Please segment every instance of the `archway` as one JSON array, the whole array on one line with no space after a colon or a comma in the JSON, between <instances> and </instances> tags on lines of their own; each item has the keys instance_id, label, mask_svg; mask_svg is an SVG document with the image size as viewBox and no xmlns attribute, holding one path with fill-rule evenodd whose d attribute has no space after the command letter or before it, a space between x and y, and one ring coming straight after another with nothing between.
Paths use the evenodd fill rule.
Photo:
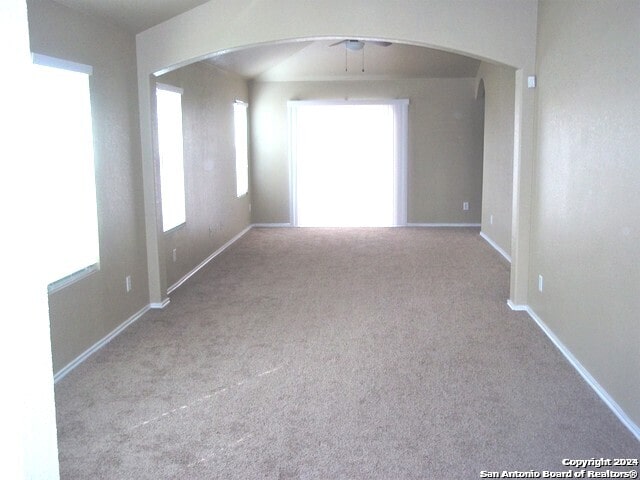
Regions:
<instances>
[{"instance_id":1,"label":"archway","mask_svg":"<svg viewBox=\"0 0 640 480\"><path fill-rule=\"evenodd\" d=\"M526 303L528 267L528 231L532 173L533 129L533 94L526 89L526 78L534 69L537 16L537 2L523 0L505 3L456 4L443 0L428 2L414 2L402 10L382 0L346 4L328 0L322 4L280 0L276 6L262 2L234 2L230 5L212 1L139 34L137 38L137 47L140 118L150 294L151 305L159 308L168 302L156 201L154 149L152 131L151 77L203 59L213 53L268 43L325 38L355 38L378 39L436 48L508 65L517 69L516 81L514 127L514 177L512 255L510 304L515 307Z\"/></svg>"}]
</instances>

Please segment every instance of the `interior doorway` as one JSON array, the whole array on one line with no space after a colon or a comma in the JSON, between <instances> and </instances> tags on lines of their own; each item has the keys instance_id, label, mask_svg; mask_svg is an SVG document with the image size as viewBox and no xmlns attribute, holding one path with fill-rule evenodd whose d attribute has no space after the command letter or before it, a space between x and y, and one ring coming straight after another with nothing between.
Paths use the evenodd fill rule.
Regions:
<instances>
[{"instance_id":1,"label":"interior doorway","mask_svg":"<svg viewBox=\"0 0 640 480\"><path fill-rule=\"evenodd\" d=\"M386 227L406 224L406 138L407 100L384 101L311 101L289 102L290 122L291 188L292 222L295 226L315 227Z\"/></svg>"}]
</instances>

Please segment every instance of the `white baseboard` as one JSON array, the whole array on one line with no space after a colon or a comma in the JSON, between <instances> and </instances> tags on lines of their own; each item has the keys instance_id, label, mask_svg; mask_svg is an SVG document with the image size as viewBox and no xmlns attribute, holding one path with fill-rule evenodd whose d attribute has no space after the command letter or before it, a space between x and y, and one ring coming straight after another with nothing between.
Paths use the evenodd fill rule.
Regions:
<instances>
[{"instance_id":1,"label":"white baseboard","mask_svg":"<svg viewBox=\"0 0 640 480\"><path fill-rule=\"evenodd\" d=\"M404 225L394 225L391 227L479 227L482 225L478 223L408 223ZM288 228L295 227L290 223L256 223L251 226L259 228Z\"/></svg>"},{"instance_id":2,"label":"white baseboard","mask_svg":"<svg viewBox=\"0 0 640 480\"><path fill-rule=\"evenodd\" d=\"M407 223L406 226L409 227L479 227L482 225L478 223Z\"/></svg>"},{"instance_id":3,"label":"white baseboard","mask_svg":"<svg viewBox=\"0 0 640 480\"><path fill-rule=\"evenodd\" d=\"M59 381L80 364L93 354L98 351L129 326L140 318L151 309L164 309L170 302L170 298L166 297L162 302L153 302L143 308L103 338L97 342L54 375L54 383ZM250 230L253 226L249 226L222 246L189 273L183 277L175 284L169 288L167 293L170 293L177 288L204 266Z\"/></svg>"},{"instance_id":4,"label":"white baseboard","mask_svg":"<svg viewBox=\"0 0 640 480\"><path fill-rule=\"evenodd\" d=\"M510 307L514 310L526 311L569 362L577 371L587 383L618 418L630 431L639 442L640 440L640 428L624 411L610 395L598 382L561 341L536 313L532 310L530 306L514 305L508 302Z\"/></svg>"},{"instance_id":5,"label":"white baseboard","mask_svg":"<svg viewBox=\"0 0 640 480\"><path fill-rule=\"evenodd\" d=\"M70 372L90 356L103 347L129 326L139 319L150 309L149 304L136 313L123 323L103 338L97 342L56 373L54 376L54 383L56 383L66 376Z\"/></svg>"},{"instance_id":6,"label":"white baseboard","mask_svg":"<svg viewBox=\"0 0 640 480\"><path fill-rule=\"evenodd\" d=\"M154 302L150 303L149 306L152 309L164 309L170 302L170 298L166 298L161 302L160 303Z\"/></svg>"},{"instance_id":7,"label":"white baseboard","mask_svg":"<svg viewBox=\"0 0 640 480\"><path fill-rule=\"evenodd\" d=\"M167 294L171 293L183 284L190 278L205 266L212 260L219 255L248 232L254 225L250 225L235 236L214 252L193 269L172 285L167 289Z\"/></svg>"},{"instance_id":8,"label":"white baseboard","mask_svg":"<svg viewBox=\"0 0 640 480\"><path fill-rule=\"evenodd\" d=\"M510 310L519 311L527 311L528 307L529 306L524 305L514 304L511 299L507 300L507 305L512 309Z\"/></svg>"},{"instance_id":9,"label":"white baseboard","mask_svg":"<svg viewBox=\"0 0 640 480\"><path fill-rule=\"evenodd\" d=\"M488 243L499 253L510 263L512 262L511 256L499 246L489 237L483 232L481 230L480 235L487 243Z\"/></svg>"},{"instance_id":10,"label":"white baseboard","mask_svg":"<svg viewBox=\"0 0 640 480\"><path fill-rule=\"evenodd\" d=\"M289 228L294 226L290 223L255 223L251 226L261 228Z\"/></svg>"}]
</instances>

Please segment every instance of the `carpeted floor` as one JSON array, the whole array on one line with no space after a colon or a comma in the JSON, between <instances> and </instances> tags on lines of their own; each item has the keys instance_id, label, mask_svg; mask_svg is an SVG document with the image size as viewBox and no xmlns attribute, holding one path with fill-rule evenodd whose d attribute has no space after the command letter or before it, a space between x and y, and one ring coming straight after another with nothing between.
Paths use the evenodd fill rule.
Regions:
<instances>
[{"instance_id":1,"label":"carpeted floor","mask_svg":"<svg viewBox=\"0 0 640 480\"><path fill-rule=\"evenodd\" d=\"M166 310L150 312L56 385L61 473L62 479L426 479L479 478L481 470L568 470L560 464L563 458L639 457L640 445L595 394L527 315L507 308L509 264L479 237L477 229L397 229L254 229L175 292Z\"/></svg>"}]
</instances>

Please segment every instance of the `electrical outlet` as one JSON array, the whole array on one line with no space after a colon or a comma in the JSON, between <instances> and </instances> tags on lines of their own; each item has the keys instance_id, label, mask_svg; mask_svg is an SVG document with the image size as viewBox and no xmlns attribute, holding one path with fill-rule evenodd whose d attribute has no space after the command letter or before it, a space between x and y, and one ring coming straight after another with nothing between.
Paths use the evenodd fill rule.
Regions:
<instances>
[{"instance_id":1,"label":"electrical outlet","mask_svg":"<svg viewBox=\"0 0 640 480\"><path fill-rule=\"evenodd\" d=\"M469 209L469 202L463 202L463 210L468 211Z\"/></svg>"},{"instance_id":2,"label":"electrical outlet","mask_svg":"<svg viewBox=\"0 0 640 480\"><path fill-rule=\"evenodd\" d=\"M173 262L176 262L177 258L177 249L174 248L172 251L172 258Z\"/></svg>"},{"instance_id":3,"label":"electrical outlet","mask_svg":"<svg viewBox=\"0 0 640 480\"><path fill-rule=\"evenodd\" d=\"M543 277L542 275L538 275L538 288L539 292L542 292L543 290L543 281L544 283Z\"/></svg>"},{"instance_id":4,"label":"electrical outlet","mask_svg":"<svg viewBox=\"0 0 640 480\"><path fill-rule=\"evenodd\" d=\"M490 225L493 225L493 215L490 215Z\"/></svg>"},{"instance_id":5,"label":"electrical outlet","mask_svg":"<svg viewBox=\"0 0 640 480\"><path fill-rule=\"evenodd\" d=\"M131 277L132 276L128 275L125 277L125 281L126 291L127 293L131 291L132 287Z\"/></svg>"}]
</instances>

